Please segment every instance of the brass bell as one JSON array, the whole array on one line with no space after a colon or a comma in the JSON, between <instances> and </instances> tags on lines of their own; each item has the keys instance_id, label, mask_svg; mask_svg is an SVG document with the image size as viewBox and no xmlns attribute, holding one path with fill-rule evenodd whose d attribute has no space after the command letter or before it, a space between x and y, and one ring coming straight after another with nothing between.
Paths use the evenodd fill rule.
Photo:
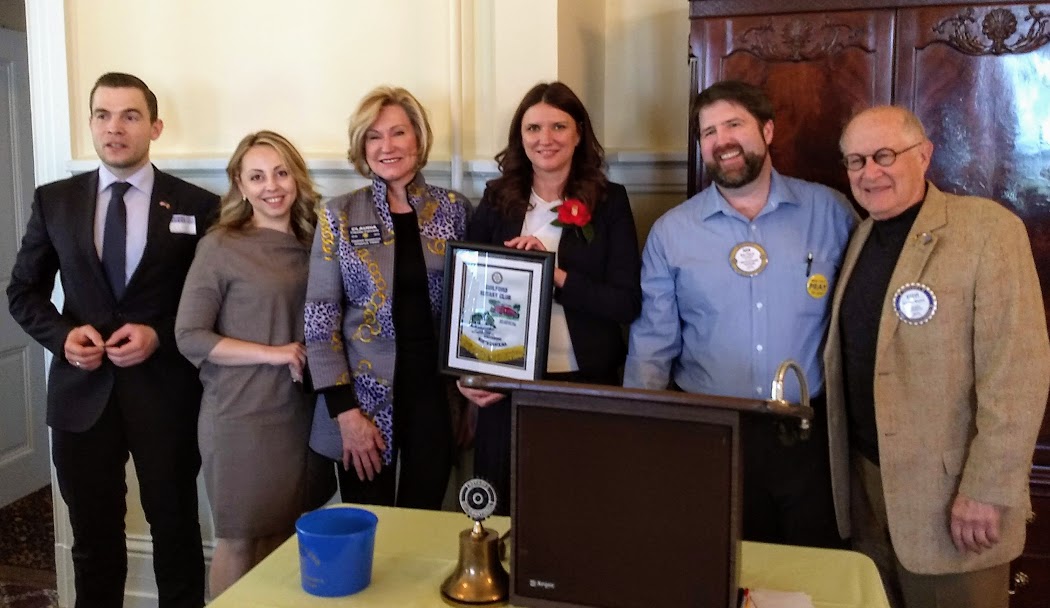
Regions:
<instances>
[{"instance_id":1,"label":"brass bell","mask_svg":"<svg viewBox=\"0 0 1050 608\"><path fill-rule=\"evenodd\" d=\"M509 588L509 576L499 559L499 536L496 531L484 529L480 521L475 521L472 529L460 532L460 549L457 567L441 586L441 591L444 596L452 601L471 604L485 604L506 600Z\"/></svg>"}]
</instances>

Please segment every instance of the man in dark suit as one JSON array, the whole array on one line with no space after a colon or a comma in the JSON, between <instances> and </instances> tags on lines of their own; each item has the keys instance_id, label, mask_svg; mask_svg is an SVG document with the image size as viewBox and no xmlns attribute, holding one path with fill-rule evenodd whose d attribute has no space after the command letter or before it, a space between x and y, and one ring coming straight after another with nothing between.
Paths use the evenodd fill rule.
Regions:
<instances>
[{"instance_id":1,"label":"man in dark suit","mask_svg":"<svg viewBox=\"0 0 1050 608\"><path fill-rule=\"evenodd\" d=\"M201 463L195 437L201 390L196 370L176 349L173 327L181 290L197 244L217 212L217 196L155 169L149 161L149 145L163 132L155 96L138 77L110 72L97 80L90 96L92 140L101 162L100 169L39 187L35 192L31 215L7 291L12 317L54 356L48 382L47 421L52 430L52 455L62 496L68 506L74 541L72 551L78 607L122 606L127 566L124 525L126 506L125 464L130 453L138 476L141 501L154 544L154 564L161 607L201 607L204 602L204 571L195 479ZM60 312L50 300L56 272L60 273L65 302Z\"/></svg>"}]
</instances>

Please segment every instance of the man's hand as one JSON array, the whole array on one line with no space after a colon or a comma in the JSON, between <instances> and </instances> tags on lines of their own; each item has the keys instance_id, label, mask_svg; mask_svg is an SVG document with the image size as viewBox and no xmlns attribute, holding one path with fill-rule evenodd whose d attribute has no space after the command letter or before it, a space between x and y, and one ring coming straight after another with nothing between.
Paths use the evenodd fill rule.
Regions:
<instances>
[{"instance_id":1,"label":"man's hand","mask_svg":"<svg viewBox=\"0 0 1050 608\"><path fill-rule=\"evenodd\" d=\"M91 371L96 369L101 365L103 356L105 352L105 343L98 331L92 325L82 325L70 331L64 343L64 357L72 365L80 369Z\"/></svg>"},{"instance_id":2,"label":"man's hand","mask_svg":"<svg viewBox=\"0 0 1050 608\"><path fill-rule=\"evenodd\" d=\"M105 343L106 356L118 367L128 367L139 364L147 359L155 352L159 345L159 339L154 329L147 325L127 323L113 333Z\"/></svg>"},{"instance_id":3,"label":"man's hand","mask_svg":"<svg viewBox=\"0 0 1050 608\"><path fill-rule=\"evenodd\" d=\"M359 409L355 408L341 413L336 418L340 431L343 447L342 459L344 470L349 470L351 460L360 480L372 480L380 471L382 466L381 453L386 447L378 427L362 413Z\"/></svg>"},{"instance_id":4,"label":"man's hand","mask_svg":"<svg viewBox=\"0 0 1050 608\"><path fill-rule=\"evenodd\" d=\"M996 505L980 502L958 493L951 508L951 517L950 528L953 542L960 552L969 552L980 553L984 550L992 547L1000 541L1000 520L1002 508Z\"/></svg>"}]
</instances>

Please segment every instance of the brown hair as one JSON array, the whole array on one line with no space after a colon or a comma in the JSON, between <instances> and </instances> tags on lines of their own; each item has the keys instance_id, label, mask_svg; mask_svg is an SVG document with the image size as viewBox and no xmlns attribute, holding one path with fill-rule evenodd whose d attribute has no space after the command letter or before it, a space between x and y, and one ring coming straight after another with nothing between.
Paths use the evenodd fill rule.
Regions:
<instances>
[{"instance_id":1,"label":"brown hair","mask_svg":"<svg viewBox=\"0 0 1050 608\"><path fill-rule=\"evenodd\" d=\"M741 106L755 118L761 127L770 121L774 120L774 111L772 102L763 90L757 86L739 80L728 80L718 82L700 92L693 101L689 114L699 120L699 112L705 108L719 101L726 101Z\"/></svg>"},{"instance_id":2,"label":"brown hair","mask_svg":"<svg viewBox=\"0 0 1050 608\"><path fill-rule=\"evenodd\" d=\"M509 129L507 146L495 156L502 175L488 182L487 187L494 205L503 215L512 217L525 212L528 207L533 176L533 168L524 149L521 130L525 112L536 104L545 103L567 113L575 120L581 141L573 153L570 170L563 197L580 199L591 211L604 199L608 181L603 171L604 163L604 150L597 139L588 113L581 100L568 86L560 82L539 83L527 92L515 112Z\"/></svg>"},{"instance_id":3,"label":"brown hair","mask_svg":"<svg viewBox=\"0 0 1050 608\"><path fill-rule=\"evenodd\" d=\"M89 111L93 113L93 104L95 91L100 87L113 88L135 88L142 92L146 101L151 123L155 122L158 118L158 106L157 97L142 80L135 76L125 73L112 72L101 75L96 81L89 94Z\"/></svg>"}]
</instances>

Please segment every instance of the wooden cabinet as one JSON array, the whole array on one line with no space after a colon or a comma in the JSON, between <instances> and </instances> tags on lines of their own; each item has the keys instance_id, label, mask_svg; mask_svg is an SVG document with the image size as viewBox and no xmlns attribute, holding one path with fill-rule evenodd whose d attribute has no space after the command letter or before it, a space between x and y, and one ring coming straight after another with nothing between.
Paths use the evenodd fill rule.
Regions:
<instances>
[{"instance_id":1,"label":"wooden cabinet","mask_svg":"<svg viewBox=\"0 0 1050 608\"><path fill-rule=\"evenodd\" d=\"M829 184L848 192L848 186L837 146L839 132L856 108L891 102L892 91L892 11L867 11L836 14L799 14L701 19L692 21L690 47L695 63L696 92L721 79L739 79L762 85L770 93L776 117L772 154L776 168L784 174ZM698 148L690 145L690 195L704 180ZM690 116L690 141L696 142L696 116Z\"/></svg>"},{"instance_id":2,"label":"wooden cabinet","mask_svg":"<svg viewBox=\"0 0 1050 608\"><path fill-rule=\"evenodd\" d=\"M803 0L789 3L772 0L690 0L690 55L694 66L692 89L694 93L721 79L736 78L763 86L773 100L776 116L772 154L775 167L786 174L821 182L849 193L837 143L843 125L855 111L874 104L893 103L911 108L922 120L935 147L929 178L945 191L981 195L998 201L1021 217L1029 230L1045 301L1050 303L1050 3L989 1L951 2L931 0ZM1035 513L1024 555L1013 565L1028 583L1017 587L1013 606L1045 606L1050 593L1050 416L1043 421L1034 458L1031 486ZM690 117L689 194L707 185L697 145L695 117Z\"/></svg>"},{"instance_id":3,"label":"wooden cabinet","mask_svg":"<svg viewBox=\"0 0 1050 608\"><path fill-rule=\"evenodd\" d=\"M1023 555L1011 564L1011 608L1046 608L1050 594L1050 478L1045 469L1034 471L1032 478L1032 492L1033 512L1030 517L1026 546Z\"/></svg>"}]
</instances>

